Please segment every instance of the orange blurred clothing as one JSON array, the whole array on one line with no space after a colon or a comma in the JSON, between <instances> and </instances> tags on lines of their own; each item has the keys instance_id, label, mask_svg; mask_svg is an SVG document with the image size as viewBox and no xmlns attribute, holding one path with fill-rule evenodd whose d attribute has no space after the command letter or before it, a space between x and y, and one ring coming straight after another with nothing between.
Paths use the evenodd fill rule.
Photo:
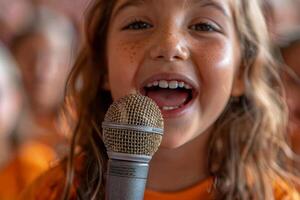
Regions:
<instances>
[{"instance_id":1,"label":"orange blurred clothing","mask_svg":"<svg viewBox=\"0 0 300 200\"><path fill-rule=\"evenodd\" d=\"M0 200L13 200L17 199L21 192L25 188L35 179L48 169L49 169L51 162L53 162L56 157L55 152L48 146L38 142L29 142L20 147L19 149L15 154L15 155L9 163L0 170Z\"/></svg>"},{"instance_id":2,"label":"orange blurred clothing","mask_svg":"<svg viewBox=\"0 0 300 200\"><path fill-rule=\"evenodd\" d=\"M189 200L212 200L214 199L212 191L213 191L213 178L211 177L196 185L192 187L182 191L170 193L163 193L159 192L149 191L146 190L144 198L144 200L180 200L184 199ZM300 200L300 196L298 192L291 188L285 183L281 181L274 184L274 190L275 200Z\"/></svg>"},{"instance_id":3,"label":"orange blurred clothing","mask_svg":"<svg viewBox=\"0 0 300 200\"><path fill-rule=\"evenodd\" d=\"M58 165L40 176L36 181L23 191L23 192L20 196L19 200L61 200L64 189L65 184L66 172L66 159ZM80 155L76 157L75 163L75 167L74 172L75 170L74 179L75 179L71 189L71 194L68 200L76 200L76 188L79 183L79 179L83 170L85 155Z\"/></svg>"},{"instance_id":4,"label":"orange blurred clothing","mask_svg":"<svg viewBox=\"0 0 300 200\"><path fill-rule=\"evenodd\" d=\"M23 200L60 200L63 192L64 186L65 181L66 169L65 163L62 163L41 176L40 178L23 193L20 199ZM190 188L186 189L182 191L170 193L164 193L146 190L144 200L197 200L213 200L213 178L211 177L202 182ZM274 184L274 192L276 200L300 200L299 193L295 190L282 181L278 182ZM75 168L75 179L71 194L70 200L76 200L76 189L80 182L80 177L84 177L82 175L84 156L80 156L76 161Z\"/></svg>"},{"instance_id":5,"label":"orange blurred clothing","mask_svg":"<svg viewBox=\"0 0 300 200\"><path fill-rule=\"evenodd\" d=\"M213 178L208 178L202 182L190 188L181 191L169 193L164 193L148 190L145 191L144 200L184 200L182 199L191 200L213 200L213 195L212 191L213 183Z\"/></svg>"}]
</instances>

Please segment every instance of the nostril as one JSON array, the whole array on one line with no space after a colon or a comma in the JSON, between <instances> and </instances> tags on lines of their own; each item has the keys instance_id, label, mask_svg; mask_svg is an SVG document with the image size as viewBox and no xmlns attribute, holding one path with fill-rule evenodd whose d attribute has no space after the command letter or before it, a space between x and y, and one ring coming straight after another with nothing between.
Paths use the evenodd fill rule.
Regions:
<instances>
[{"instance_id":1,"label":"nostril","mask_svg":"<svg viewBox=\"0 0 300 200\"><path fill-rule=\"evenodd\" d=\"M165 60L170 61L183 60L183 57L178 55L172 55L174 56L170 55L159 55L155 57L155 59L162 60L162 59Z\"/></svg>"},{"instance_id":2,"label":"nostril","mask_svg":"<svg viewBox=\"0 0 300 200\"><path fill-rule=\"evenodd\" d=\"M150 55L152 59L157 60L173 61L186 60L189 58L189 52L187 48L178 45L172 46L163 46L161 45L154 48L150 51Z\"/></svg>"}]
</instances>

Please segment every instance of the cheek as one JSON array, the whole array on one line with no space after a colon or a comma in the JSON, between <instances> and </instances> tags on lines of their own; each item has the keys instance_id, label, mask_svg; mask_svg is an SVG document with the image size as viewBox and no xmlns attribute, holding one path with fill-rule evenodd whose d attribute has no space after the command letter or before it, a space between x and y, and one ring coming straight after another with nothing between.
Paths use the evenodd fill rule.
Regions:
<instances>
[{"instance_id":1,"label":"cheek","mask_svg":"<svg viewBox=\"0 0 300 200\"><path fill-rule=\"evenodd\" d=\"M201 84L200 89L198 113L199 113L197 120L202 122L201 128L201 132L202 132L212 125L219 117L224 110L228 102L230 97L234 79L235 69L238 60L232 43L226 42L211 41L201 47L206 47L198 50L199 53L197 62Z\"/></svg>"},{"instance_id":2,"label":"cheek","mask_svg":"<svg viewBox=\"0 0 300 200\"><path fill-rule=\"evenodd\" d=\"M117 99L126 95L130 93L134 93L136 89L135 88L136 81L135 76L143 59L144 52L145 46L145 42L137 42L133 43L129 42L124 42L121 40L116 39L111 41L108 46L108 76L109 84L113 99Z\"/></svg>"},{"instance_id":3,"label":"cheek","mask_svg":"<svg viewBox=\"0 0 300 200\"><path fill-rule=\"evenodd\" d=\"M231 93L234 76L238 61L235 51L234 45L227 43L216 42L212 41L212 42L201 46L207 47L204 49L198 49L199 55L197 56L198 60L197 60L201 83L202 88L201 92L201 96L204 105L211 103L220 103L224 104L225 102L220 101L226 101L229 97Z\"/></svg>"}]
</instances>

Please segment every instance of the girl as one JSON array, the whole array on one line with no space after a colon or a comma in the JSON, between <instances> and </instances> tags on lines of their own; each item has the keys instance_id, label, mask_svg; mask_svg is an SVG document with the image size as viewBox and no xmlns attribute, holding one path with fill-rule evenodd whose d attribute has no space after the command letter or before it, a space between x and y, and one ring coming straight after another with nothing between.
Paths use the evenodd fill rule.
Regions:
<instances>
[{"instance_id":1,"label":"girl","mask_svg":"<svg viewBox=\"0 0 300 200\"><path fill-rule=\"evenodd\" d=\"M63 163L43 176L23 195L23 199L71 199L104 199L105 176L107 156L101 136L100 126L105 112L112 101L131 93L141 93L153 99L161 109L165 122L165 132L161 146L151 161L148 181L144 199L257 199L261 200L284 199L300 199L290 180L294 177L288 171L288 158L284 153L289 151L284 136L286 118L285 105L282 101L282 89L278 74L278 67L271 55L266 24L262 14L262 0L216 0L212 1L188 0L96 0L88 16L86 43L70 76L67 92L75 100L79 118L74 134L70 157L67 163ZM75 145L81 145L81 152L75 154ZM80 79L82 84L80 88L76 87Z\"/></svg>"}]
</instances>

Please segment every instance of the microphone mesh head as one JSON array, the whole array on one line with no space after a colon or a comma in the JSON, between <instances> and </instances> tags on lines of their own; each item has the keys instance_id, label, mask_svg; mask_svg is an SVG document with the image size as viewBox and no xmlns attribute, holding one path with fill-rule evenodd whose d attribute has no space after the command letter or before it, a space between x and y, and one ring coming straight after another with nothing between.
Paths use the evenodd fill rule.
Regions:
<instances>
[{"instance_id":1,"label":"microphone mesh head","mask_svg":"<svg viewBox=\"0 0 300 200\"><path fill-rule=\"evenodd\" d=\"M133 94L122 98L112 104L109 108L105 116L104 123L110 124L119 125L123 126L123 128L113 127L107 127L103 126L103 135L104 143L108 151L114 152L121 153L152 156L157 150L160 144L162 139L162 135L158 133L154 133L150 131L144 130L133 130L129 128L124 128L123 125L131 127L147 127L163 129L163 118L159 108L154 101L147 97L137 94Z\"/></svg>"}]
</instances>

